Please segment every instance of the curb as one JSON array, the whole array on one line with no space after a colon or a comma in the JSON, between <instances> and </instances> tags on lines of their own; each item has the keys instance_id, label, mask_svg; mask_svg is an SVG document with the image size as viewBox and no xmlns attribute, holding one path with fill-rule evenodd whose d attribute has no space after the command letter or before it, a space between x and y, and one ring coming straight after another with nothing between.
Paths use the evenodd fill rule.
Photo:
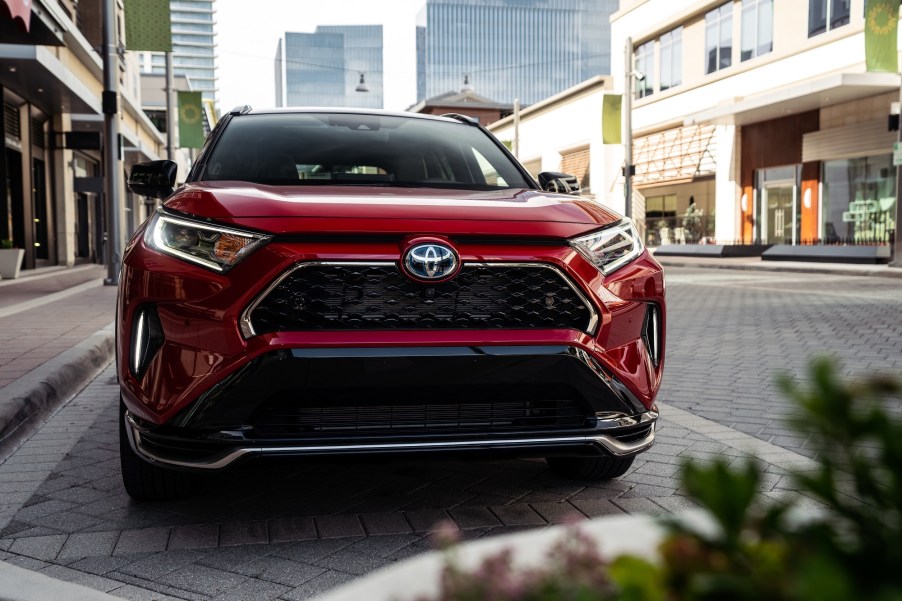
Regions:
<instances>
[{"instance_id":1,"label":"curb","mask_svg":"<svg viewBox=\"0 0 902 601\"><path fill-rule=\"evenodd\" d=\"M80 391L108 365L115 355L113 323L104 328L3 388L0 400L0 457L4 456L26 438L34 428L65 401Z\"/></svg>"},{"instance_id":2,"label":"curb","mask_svg":"<svg viewBox=\"0 0 902 601\"><path fill-rule=\"evenodd\" d=\"M768 264L735 264L711 262L697 262L674 260L665 256L656 256L655 258L663 267L677 267L750 271L773 272L785 272L853 276L879 277L886 278L902 278L902 269L865 269L831 268L812 266L785 265L778 262L772 266Z\"/></svg>"},{"instance_id":3,"label":"curb","mask_svg":"<svg viewBox=\"0 0 902 601\"><path fill-rule=\"evenodd\" d=\"M117 597L80 585L58 580L40 573L28 570L0 561L0 580L8 585L0 594L0 598L4 601L107 601L122 600Z\"/></svg>"}]
</instances>

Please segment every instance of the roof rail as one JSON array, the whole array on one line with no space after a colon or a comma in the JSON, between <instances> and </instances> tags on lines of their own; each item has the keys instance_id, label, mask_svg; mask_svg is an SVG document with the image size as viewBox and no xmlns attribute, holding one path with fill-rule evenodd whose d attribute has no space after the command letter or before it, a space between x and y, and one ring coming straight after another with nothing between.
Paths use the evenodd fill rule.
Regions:
<instances>
[{"instance_id":1,"label":"roof rail","mask_svg":"<svg viewBox=\"0 0 902 601\"><path fill-rule=\"evenodd\" d=\"M232 109L229 113L231 115L240 115L249 113L253 108L249 105L239 105Z\"/></svg>"},{"instance_id":2,"label":"roof rail","mask_svg":"<svg viewBox=\"0 0 902 601\"><path fill-rule=\"evenodd\" d=\"M441 117L450 118L469 125L479 125L479 120L473 117L457 113L448 113L440 115Z\"/></svg>"}]
</instances>

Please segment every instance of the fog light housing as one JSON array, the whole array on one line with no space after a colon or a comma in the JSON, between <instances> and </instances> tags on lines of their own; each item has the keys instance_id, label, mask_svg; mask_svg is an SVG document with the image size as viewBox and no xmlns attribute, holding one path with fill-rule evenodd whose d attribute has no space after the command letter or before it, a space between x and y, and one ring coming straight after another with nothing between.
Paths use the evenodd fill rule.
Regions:
<instances>
[{"instance_id":1,"label":"fog light housing","mask_svg":"<svg viewBox=\"0 0 902 601\"><path fill-rule=\"evenodd\" d=\"M644 342L650 359L655 367L659 366L662 353L662 332L661 313L659 307L653 303L648 303L642 331L642 337Z\"/></svg>"},{"instance_id":2,"label":"fog light housing","mask_svg":"<svg viewBox=\"0 0 902 601\"><path fill-rule=\"evenodd\" d=\"M155 307L151 305L146 305L141 307L134 313L132 326L129 367L132 374L136 379L140 380L146 371L148 366L164 343L163 330Z\"/></svg>"}]
</instances>

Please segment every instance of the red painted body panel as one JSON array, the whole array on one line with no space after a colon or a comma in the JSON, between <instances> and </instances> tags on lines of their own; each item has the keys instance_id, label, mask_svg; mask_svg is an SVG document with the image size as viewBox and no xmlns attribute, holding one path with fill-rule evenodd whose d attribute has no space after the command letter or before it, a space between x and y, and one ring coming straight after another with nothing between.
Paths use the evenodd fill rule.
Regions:
<instances>
[{"instance_id":1,"label":"red painted body panel","mask_svg":"<svg viewBox=\"0 0 902 601\"><path fill-rule=\"evenodd\" d=\"M645 353L641 332L647 302L657 303L665 316L664 281L661 268L648 253L606 277L564 240L591 231L621 218L593 201L527 190L488 192L340 187L333 186L280 188L232 183L185 187L165 204L168 209L272 234L297 234L286 241L276 239L251 254L224 275L148 248L139 230L125 253L119 297L118 356L128 357L134 311L144 303L156 304L166 341L139 383L129 371L127 361L119 360L119 377L125 403L131 412L154 424L164 424L218 382L254 358L274 350L311 347L469 346L568 344L585 350L625 385L649 409L662 380L663 358L656 368ZM574 330L466 330L289 332L261 335L245 340L239 329L240 314L272 281L299 261L398 261L410 240L424 235L451 241L462 262L537 262L557 265L596 307L600 321L593 336ZM535 237L535 243L505 239Z\"/></svg>"},{"instance_id":2,"label":"red painted body panel","mask_svg":"<svg viewBox=\"0 0 902 601\"><path fill-rule=\"evenodd\" d=\"M619 216L596 203L571 196L550 194L534 190L475 191L333 186L269 186L219 182L212 182L203 186L191 185L183 187L166 203L166 207L190 215L214 219L223 223L275 234L302 234L306 233L342 235L357 234L516 236L555 238L570 238L619 220Z\"/></svg>"}]
</instances>

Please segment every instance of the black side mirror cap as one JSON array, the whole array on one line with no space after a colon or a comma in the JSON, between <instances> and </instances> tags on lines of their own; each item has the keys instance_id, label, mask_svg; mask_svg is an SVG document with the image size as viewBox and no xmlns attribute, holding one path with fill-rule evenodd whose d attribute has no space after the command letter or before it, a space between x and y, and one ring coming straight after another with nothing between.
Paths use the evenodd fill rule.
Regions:
<instances>
[{"instance_id":1,"label":"black side mirror cap","mask_svg":"<svg viewBox=\"0 0 902 601\"><path fill-rule=\"evenodd\" d=\"M128 188L134 193L139 195L163 200L169 197L174 190L178 165L172 161L166 160L160 160L137 164L132 169L128 178Z\"/></svg>"},{"instance_id":2,"label":"black side mirror cap","mask_svg":"<svg viewBox=\"0 0 902 601\"><path fill-rule=\"evenodd\" d=\"M575 195L579 195L581 191L579 180L575 176L563 173L555 172L543 172L538 174L538 179L540 186L543 190L551 192Z\"/></svg>"}]
</instances>

